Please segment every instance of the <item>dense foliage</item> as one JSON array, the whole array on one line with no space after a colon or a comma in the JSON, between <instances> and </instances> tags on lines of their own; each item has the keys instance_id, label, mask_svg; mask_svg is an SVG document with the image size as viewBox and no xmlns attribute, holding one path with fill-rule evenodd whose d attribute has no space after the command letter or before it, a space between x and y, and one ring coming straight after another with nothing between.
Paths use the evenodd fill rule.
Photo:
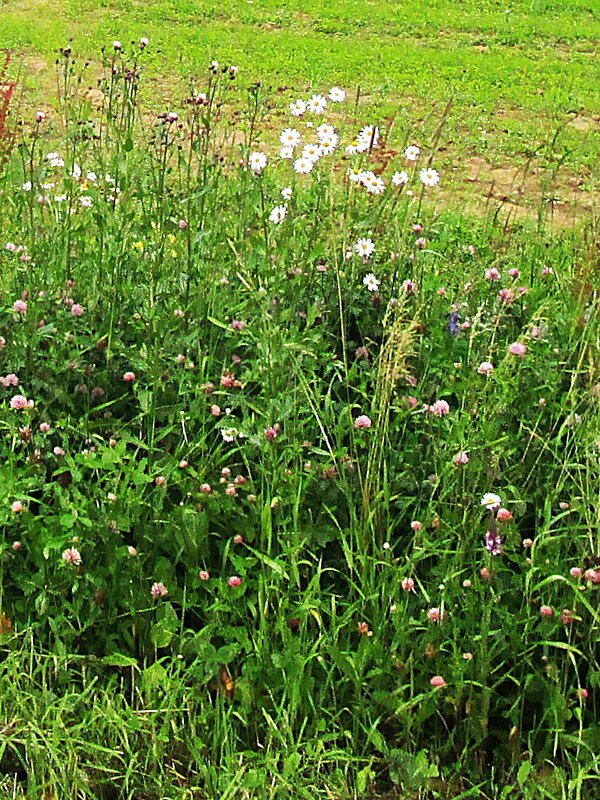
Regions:
<instances>
[{"instance_id":1,"label":"dense foliage","mask_svg":"<svg viewBox=\"0 0 600 800\"><path fill-rule=\"evenodd\" d=\"M241 785L246 796L287 797L298 771L356 797L397 788L417 793L461 770L464 779L445 792L480 786L497 770L509 784L543 783L541 768L547 759L570 775L579 797L598 748L598 465L600 454L596 254L577 233L550 234L434 210L444 191L435 167L436 145L371 120L349 121L339 89L286 113L281 143L258 85L240 87L235 68L210 67L205 85L193 85L183 107L151 120L136 105L144 43L129 55L116 45L106 57L107 72L91 108L66 50L60 57L61 106L55 115L24 123L2 174L0 373L2 572L4 676L12 675L24 653L62 665L62 677L44 678L91 698L94 682L137 711L168 714L160 733L161 760L198 787L198 796L221 797ZM115 742L93 756L115 774L95 775L96 784L130 785L114 762ZM18 738L5 748L5 769L27 761ZM257 760L264 750L276 766L270 790ZM229 790L221 767L245 764ZM292 153L280 152L297 133L303 140ZM18 694L3 699L7 719Z\"/></svg>"}]
</instances>

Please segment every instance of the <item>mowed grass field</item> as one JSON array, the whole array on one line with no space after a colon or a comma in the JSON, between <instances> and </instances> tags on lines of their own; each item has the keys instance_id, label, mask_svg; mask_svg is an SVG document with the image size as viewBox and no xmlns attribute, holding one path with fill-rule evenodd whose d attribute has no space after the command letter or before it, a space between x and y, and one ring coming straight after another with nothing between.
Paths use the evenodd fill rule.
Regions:
<instances>
[{"instance_id":1,"label":"mowed grass field","mask_svg":"<svg viewBox=\"0 0 600 800\"><path fill-rule=\"evenodd\" d=\"M153 0L146 2L87 0L1 0L0 46L11 47L23 54L25 97L30 103L53 105L55 51L72 38L75 52L92 60L98 57L98 42L150 38L148 100L158 109L177 107L185 91L178 79L203 72L211 59L240 66L242 81L260 80L274 89L274 112L287 110L288 99L339 84L372 106L374 117L413 122L417 140L433 136L448 100L453 102L440 139L441 164L458 193L472 197L486 196L532 210L543 200L565 222L593 208L594 170L599 151L600 105L597 44L600 39L600 4L592 0L475 1L413 0L409 3L339 0L329 3L307 3L294 0L227 0L217 3L198 0Z\"/></svg>"}]
</instances>

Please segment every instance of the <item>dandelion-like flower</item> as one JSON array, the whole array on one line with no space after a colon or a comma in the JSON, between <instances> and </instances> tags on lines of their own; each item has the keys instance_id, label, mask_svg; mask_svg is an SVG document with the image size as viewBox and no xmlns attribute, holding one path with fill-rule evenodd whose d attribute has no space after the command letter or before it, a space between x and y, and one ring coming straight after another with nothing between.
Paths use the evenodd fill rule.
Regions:
<instances>
[{"instance_id":1,"label":"dandelion-like flower","mask_svg":"<svg viewBox=\"0 0 600 800\"><path fill-rule=\"evenodd\" d=\"M440 177L438 171L432 168L427 168L420 171L419 176L422 183L426 186L431 187L435 186L439 183Z\"/></svg>"},{"instance_id":2,"label":"dandelion-like flower","mask_svg":"<svg viewBox=\"0 0 600 800\"><path fill-rule=\"evenodd\" d=\"M366 259L370 257L375 251L375 245L373 241L369 238L359 238L355 244L353 250L359 255Z\"/></svg>"}]
</instances>

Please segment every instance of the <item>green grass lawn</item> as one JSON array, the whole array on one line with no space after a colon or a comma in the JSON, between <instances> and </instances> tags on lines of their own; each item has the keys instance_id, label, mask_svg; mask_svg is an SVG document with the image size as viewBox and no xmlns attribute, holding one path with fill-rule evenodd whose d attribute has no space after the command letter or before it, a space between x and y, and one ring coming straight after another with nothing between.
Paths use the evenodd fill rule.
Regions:
<instances>
[{"instance_id":1,"label":"green grass lawn","mask_svg":"<svg viewBox=\"0 0 600 800\"><path fill-rule=\"evenodd\" d=\"M491 164L520 167L532 157L540 168L553 170L559 161L565 174L561 192L573 201L575 193L593 188L592 171L598 155L600 102L596 87L600 71L595 60L596 43L600 37L599 5L591 0L481 2L445 0L413 0L409 3L339 1L307 5L296 0L225 0L219 4L192 0L152 0L145 2L86 0L1 0L0 45L36 56L35 69L26 80L32 102L51 102L49 74L45 76L40 56L52 65L55 51L73 37L75 50L90 58L97 56L98 43L149 36L152 46L150 61L156 104L178 105L182 92L173 79L202 71L212 58L239 65L243 81L259 79L277 89L283 98L339 84L353 92L360 87L362 98L373 105L373 115L397 115L422 122L424 134L431 133L448 98L455 102L441 142L447 154L445 167L463 176L465 159L477 153ZM590 205L590 197L579 197L581 201ZM573 190L574 177L581 181Z\"/></svg>"}]
</instances>

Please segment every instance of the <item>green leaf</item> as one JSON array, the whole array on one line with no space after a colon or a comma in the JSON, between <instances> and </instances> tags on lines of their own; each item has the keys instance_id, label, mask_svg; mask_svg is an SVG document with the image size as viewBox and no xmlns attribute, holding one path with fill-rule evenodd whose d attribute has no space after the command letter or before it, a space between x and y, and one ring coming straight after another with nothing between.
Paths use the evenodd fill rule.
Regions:
<instances>
[{"instance_id":1,"label":"green leaf","mask_svg":"<svg viewBox=\"0 0 600 800\"><path fill-rule=\"evenodd\" d=\"M517 781L519 785L523 786L527 781L529 777L531 770L532 766L531 761L527 760L522 763L519 767L517 774Z\"/></svg>"},{"instance_id":2,"label":"green leaf","mask_svg":"<svg viewBox=\"0 0 600 800\"><path fill-rule=\"evenodd\" d=\"M137 660L135 659L119 653L113 653L105 656L101 659L102 663L108 666L119 667L133 667L137 666Z\"/></svg>"},{"instance_id":3,"label":"green leaf","mask_svg":"<svg viewBox=\"0 0 600 800\"><path fill-rule=\"evenodd\" d=\"M151 691L165 686L167 679L167 673L165 668L158 662L155 663L143 670L141 678L142 680L142 686L145 691Z\"/></svg>"}]
</instances>

